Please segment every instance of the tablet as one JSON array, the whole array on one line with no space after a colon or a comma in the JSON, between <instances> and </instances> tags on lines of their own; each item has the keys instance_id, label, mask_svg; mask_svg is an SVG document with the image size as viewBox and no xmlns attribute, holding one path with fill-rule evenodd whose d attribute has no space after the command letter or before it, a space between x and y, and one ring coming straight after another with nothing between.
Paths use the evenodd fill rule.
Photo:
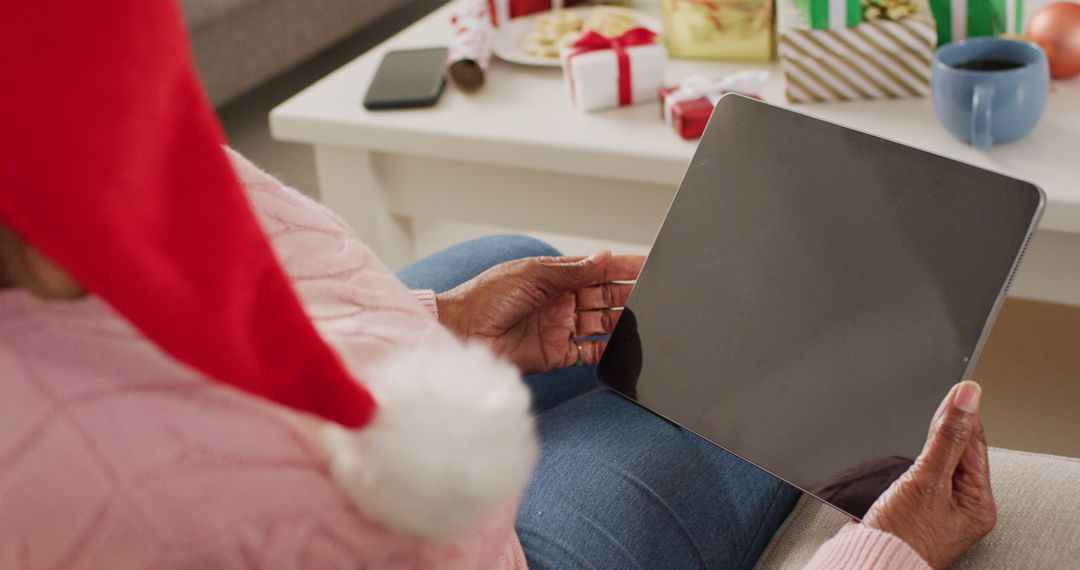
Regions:
<instances>
[{"instance_id":1,"label":"tablet","mask_svg":"<svg viewBox=\"0 0 1080 570\"><path fill-rule=\"evenodd\" d=\"M857 518L908 467L924 445L931 416L951 386L969 375L1044 205L1044 194L1036 185L743 97L728 94L719 101L599 366L601 381L622 395Z\"/></svg>"}]
</instances>

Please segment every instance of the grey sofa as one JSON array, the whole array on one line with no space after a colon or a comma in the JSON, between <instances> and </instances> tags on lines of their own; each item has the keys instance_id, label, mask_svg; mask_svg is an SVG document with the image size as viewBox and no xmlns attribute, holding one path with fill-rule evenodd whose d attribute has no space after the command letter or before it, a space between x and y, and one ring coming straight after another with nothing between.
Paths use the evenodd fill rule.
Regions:
<instances>
[{"instance_id":1,"label":"grey sofa","mask_svg":"<svg viewBox=\"0 0 1080 570\"><path fill-rule=\"evenodd\" d=\"M999 514L997 527L953 566L958 569L1053 569L1080 568L1080 460L992 448L990 454L992 484ZM850 520L847 516L805 495L778 531L757 565L756 570L794 570L803 567L819 546Z\"/></svg>"},{"instance_id":2,"label":"grey sofa","mask_svg":"<svg viewBox=\"0 0 1080 570\"><path fill-rule=\"evenodd\" d=\"M218 106L331 45L392 9L406 4L409 0L181 0L192 41L196 63L204 85L213 103Z\"/></svg>"}]
</instances>

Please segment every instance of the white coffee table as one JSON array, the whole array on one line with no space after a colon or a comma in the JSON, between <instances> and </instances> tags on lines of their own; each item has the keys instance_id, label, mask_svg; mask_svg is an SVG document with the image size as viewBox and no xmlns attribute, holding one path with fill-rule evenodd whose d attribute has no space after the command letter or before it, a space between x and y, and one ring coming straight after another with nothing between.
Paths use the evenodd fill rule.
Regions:
<instances>
[{"instance_id":1,"label":"white coffee table","mask_svg":"<svg viewBox=\"0 0 1080 570\"><path fill-rule=\"evenodd\" d=\"M662 122L657 102L586 115L571 107L560 70L520 67L495 60L482 91L468 96L449 86L436 108L369 113L359 104L377 66L386 50L444 44L450 39L449 8L445 6L276 107L269 117L274 138L313 145L322 200L356 229L393 268L414 258L413 229L444 220L566 234L639 244L651 243L697 144L682 140ZM1047 301L1080 305L1080 81L1058 82L1053 89L1042 124L1024 140L982 153L953 138L937 124L929 99L804 105L785 103L779 69L773 64L766 100L811 115L1035 182L1046 190L1049 206L1012 290L1015 295ZM759 65L671 61L667 75L672 85L692 74L720 76Z\"/></svg>"}]
</instances>

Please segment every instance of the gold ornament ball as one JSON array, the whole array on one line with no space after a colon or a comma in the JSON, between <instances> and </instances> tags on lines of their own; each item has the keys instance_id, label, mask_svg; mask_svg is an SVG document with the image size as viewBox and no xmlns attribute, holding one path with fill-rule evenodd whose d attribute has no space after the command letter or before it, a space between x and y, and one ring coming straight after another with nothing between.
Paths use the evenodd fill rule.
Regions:
<instances>
[{"instance_id":1,"label":"gold ornament ball","mask_svg":"<svg viewBox=\"0 0 1080 570\"><path fill-rule=\"evenodd\" d=\"M1040 9L1033 16L1027 28L1026 35L1029 40L1041 46L1047 55L1051 76L1058 79L1071 77L1080 74L1080 4L1069 2L1055 2Z\"/></svg>"}]
</instances>

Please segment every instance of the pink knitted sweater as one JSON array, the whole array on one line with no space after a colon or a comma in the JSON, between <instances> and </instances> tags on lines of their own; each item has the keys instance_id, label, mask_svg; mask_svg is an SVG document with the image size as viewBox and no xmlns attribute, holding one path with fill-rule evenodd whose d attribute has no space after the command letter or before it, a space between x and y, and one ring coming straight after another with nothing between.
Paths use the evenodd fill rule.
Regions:
<instances>
[{"instance_id":1,"label":"pink knitted sweater","mask_svg":"<svg viewBox=\"0 0 1080 570\"><path fill-rule=\"evenodd\" d=\"M166 356L96 297L60 302L39 302L20 289L0 290L0 564L0 568L200 568L382 568L525 569L525 561L513 528L516 504L511 502L452 544L434 544L398 535L365 520L331 480L317 440L317 422L211 382ZM233 154L232 158L263 225L316 326L337 350L374 360L401 343L447 343L450 334L437 324L431 292L409 292L337 217ZM926 564L898 538L854 526L823 546L811 568L923 568Z\"/></svg>"}]
</instances>

